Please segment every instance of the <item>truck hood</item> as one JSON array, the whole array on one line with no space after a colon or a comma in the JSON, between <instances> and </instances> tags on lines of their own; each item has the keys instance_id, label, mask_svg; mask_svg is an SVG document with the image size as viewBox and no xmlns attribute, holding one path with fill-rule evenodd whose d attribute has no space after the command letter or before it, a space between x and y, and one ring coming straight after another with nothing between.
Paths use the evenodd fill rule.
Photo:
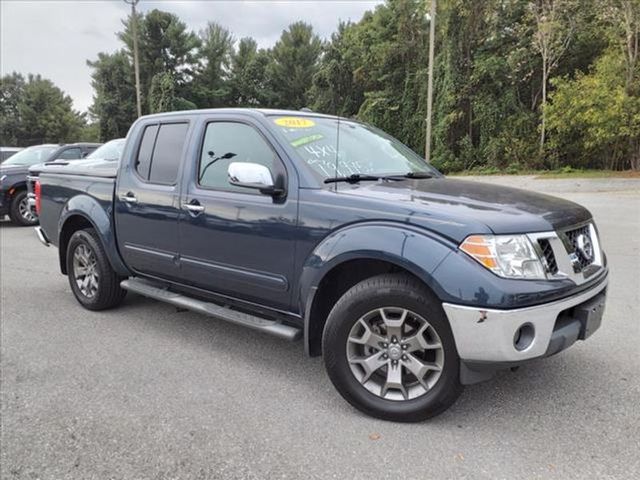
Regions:
<instances>
[{"instance_id":1,"label":"truck hood","mask_svg":"<svg viewBox=\"0 0 640 480\"><path fill-rule=\"evenodd\" d=\"M357 197L363 197L391 202L394 206L402 207L408 215L424 215L428 217L465 224L481 233L478 223L482 224L495 234L539 232L557 230L589 220L592 216L587 209L573 202L547 195L524 190L471 181L445 178L433 178L420 180L392 181L373 183L362 182L352 188L341 188L341 193Z\"/></svg>"}]
</instances>

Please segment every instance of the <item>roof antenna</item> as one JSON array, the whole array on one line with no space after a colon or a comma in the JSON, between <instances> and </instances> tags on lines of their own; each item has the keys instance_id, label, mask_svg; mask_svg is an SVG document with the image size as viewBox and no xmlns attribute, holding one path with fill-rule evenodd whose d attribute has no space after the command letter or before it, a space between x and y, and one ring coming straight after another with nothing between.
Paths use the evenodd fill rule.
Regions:
<instances>
[{"instance_id":1,"label":"roof antenna","mask_svg":"<svg viewBox=\"0 0 640 480\"><path fill-rule=\"evenodd\" d=\"M339 148L340 142L340 116L338 116L337 119L337 134L336 143L335 166L335 178L339 177L338 176L339 166ZM338 187L338 182L335 182L335 190L337 193Z\"/></svg>"}]
</instances>

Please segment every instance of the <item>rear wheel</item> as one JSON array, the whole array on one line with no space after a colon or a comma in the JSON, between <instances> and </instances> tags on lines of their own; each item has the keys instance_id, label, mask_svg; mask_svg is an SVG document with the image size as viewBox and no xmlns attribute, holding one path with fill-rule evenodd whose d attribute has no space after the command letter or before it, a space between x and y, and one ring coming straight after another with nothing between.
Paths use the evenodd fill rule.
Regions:
<instances>
[{"instance_id":1,"label":"rear wheel","mask_svg":"<svg viewBox=\"0 0 640 480\"><path fill-rule=\"evenodd\" d=\"M23 226L31 226L37 224L38 220L35 214L31 210L28 201L27 191L22 190L16 194L11 203L10 211L9 215L12 221L17 224Z\"/></svg>"},{"instance_id":2,"label":"rear wheel","mask_svg":"<svg viewBox=\"0 0 640 480\"><path fill-rule=\"evenodd\" d=\"M90 228L75 232L70 238L67 250L67 272L70 285L76 299L86 308L92 310L103 310L117 306L126 295L126 291L120 287L121 277L112 269L102 245L94 229Z\"/></svg>"},{"instance_id":3,"label":"rear wheel","mask_svg":"<svg viewBox=\"0 0 640 480\"><path fill-rule=\"evenodd\" d=\"M401 274L386 274L364 280L349 290L338 302L329 315L323 337L323 353L328 374L341 395L351 404L365 413L382 419L398 421L419 421L439 414L455 402L462 389L459 380L459 360L450 328L439 301L428 289L410 276Z\"/></svg>"}]
</instances>

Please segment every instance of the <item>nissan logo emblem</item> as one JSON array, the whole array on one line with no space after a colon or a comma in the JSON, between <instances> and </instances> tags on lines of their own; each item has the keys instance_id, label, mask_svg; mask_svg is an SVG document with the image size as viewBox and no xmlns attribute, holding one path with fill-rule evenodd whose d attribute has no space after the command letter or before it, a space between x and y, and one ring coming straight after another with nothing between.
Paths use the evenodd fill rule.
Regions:
<instances>
[{"instance_id":1,"label":"nissan logo emblem","mask_svg":"<svg viewBox=\"0 0 640 480\"><path fill-rule=\"evenodd\" d=\"M593 245L589 237L584 234L579 234L576 240L578 252L582 255L584 259L589 261L593 259L594 252Z\"/></svg>"}]
</instances>

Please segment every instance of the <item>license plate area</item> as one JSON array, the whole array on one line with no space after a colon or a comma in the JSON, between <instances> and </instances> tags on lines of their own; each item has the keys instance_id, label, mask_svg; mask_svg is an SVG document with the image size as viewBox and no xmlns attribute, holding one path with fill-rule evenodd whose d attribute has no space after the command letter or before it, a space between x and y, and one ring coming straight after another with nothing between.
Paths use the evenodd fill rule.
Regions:
<instances>
[{"instance_id":1,"label":"license plate area","mask_svg":"<svg viewBox=\"0 0 640 480\"><path fill-rule=\"evenodd\" d=\"M584 340L594 333L600 326L604 312L606 300L606 292L602 292L588 301L574 307L573 317L581 321L581 327L579 337L580 340Z\"/></svg>"}]
</instances>

